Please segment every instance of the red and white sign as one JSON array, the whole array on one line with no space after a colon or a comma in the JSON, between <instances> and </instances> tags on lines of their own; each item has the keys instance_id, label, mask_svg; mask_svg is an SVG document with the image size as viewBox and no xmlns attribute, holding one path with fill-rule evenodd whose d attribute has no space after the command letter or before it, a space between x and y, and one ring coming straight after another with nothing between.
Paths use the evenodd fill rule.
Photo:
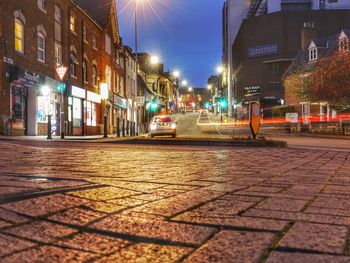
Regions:
<instances>
[{"instance_id":1,"label":"red and white sign","mask_svg":"<svg viewBox=\"0 0 350 263\"><path fill-rule=\"evenodd\" d=\"M68 69L67 67L58 67L57 66L56 71L60 79L60 81L63 81L64 78Z\"/></svg>"}]
</instances>

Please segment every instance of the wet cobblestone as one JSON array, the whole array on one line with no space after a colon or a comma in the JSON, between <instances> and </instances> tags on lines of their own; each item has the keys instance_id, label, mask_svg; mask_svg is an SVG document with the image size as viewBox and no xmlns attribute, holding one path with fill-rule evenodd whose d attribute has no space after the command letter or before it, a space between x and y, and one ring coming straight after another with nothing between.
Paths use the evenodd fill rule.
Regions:
<instances>
[{"instance_id":1,"label":"wet cobblestone","mask_svg":"<svg viewBox=\"0 0 350 263\"><path fill-rule=\"evenodd\" d=\"M350 218L350 153L321 150L294 149L178 147L113 145L93 143L0 142L0 262L223 262L350 262L349 236Z\"/></svg>"}]
</instances>

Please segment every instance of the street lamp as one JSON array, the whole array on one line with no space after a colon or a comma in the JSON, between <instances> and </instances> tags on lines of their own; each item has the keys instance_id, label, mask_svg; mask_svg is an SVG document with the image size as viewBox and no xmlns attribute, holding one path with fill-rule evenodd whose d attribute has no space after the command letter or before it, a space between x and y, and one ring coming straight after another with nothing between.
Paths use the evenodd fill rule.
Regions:
<instances>
[{"instance_id":1,"label":"street lamp","mask_svg":"<svg viewBox=\"0 0 350 263\"><path fill-rule=\"evenodd\" d=\"M104 107L104 134L103 138L108 138L107 131L107 106L109 95L108 84L106 83L100 83L100 96L102 101L103 99Z\"/></svg>"},{"instance_id":2,"label":"street lamp","mask_svg":"<svg viewBox=\"0 0 350 263\"><path fill-rule=\"evenodd\" d=\"M187 80L184 80L181 82L182 86L187 86L188 84Z\"/></svg>"},{"instance_id":3,"label":"street lamp","mask_svg":"<svg viewBox=\"0 0 350 263\"><path fill-rule=\"evenodd\" d=\"M212 89L212 85L209 84L207 87L207 89L211 90Z\"/></svg>"},{"instance_id":4,"label":"street lamp","mask_svg":"<svg viewBox=\"0 0 350 263\"><path fill-rule=\"evenodd\" d=\"M176 71L173 72L173 76L176 78L179 78L180 76L180 72L176 70Z\"/></svg>"},{"instance_id":5,"label":"street lamp","mask_svg":"<svg viewBox=\"0 0 350 263\"><path fill-rule=\"evenodd\" d=\"M189 87L188 90L190 92L192 92L193 88L191 87Z\"/></svg>"},{"instance_id":6,"label":"street lamp","mask_svg":"<svg viewBox=\"0 0 350 263\"><path fill-rule=\"evenodd\" d=\"M158 56L152 55L150 59L150 63L153 65L159 64L159 62L160 60Z\"/></svg>"},{"instance_id":7,"label":"street lamp","mask_svg":"<svg viewBox=\"0 0 350 263\"><path fill-rule=\"evenodd\" d=\"M224 70L223 65L222 67L221 65L217 67L217 72L218 74L222 74Z\"/></svg>"}]
</instances>

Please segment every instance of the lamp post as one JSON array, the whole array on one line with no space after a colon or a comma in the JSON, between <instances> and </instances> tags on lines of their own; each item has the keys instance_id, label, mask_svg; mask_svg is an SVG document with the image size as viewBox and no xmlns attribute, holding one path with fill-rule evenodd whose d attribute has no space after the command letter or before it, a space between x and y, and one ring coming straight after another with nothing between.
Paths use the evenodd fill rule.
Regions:
<instances>
[{"instance_id":1,"label":"lamp post","mask_svg":"<svg viewBox=\"0 0 350 263\"><path fill-rule=\"evenodd\" d=\"M106 83L100 83L100 92L101 100L103 101L104 107L104 134L103 138L108 138L107 120L107 106L109 95L108 88L108 84Z\"/></svg>"}]
</instances>

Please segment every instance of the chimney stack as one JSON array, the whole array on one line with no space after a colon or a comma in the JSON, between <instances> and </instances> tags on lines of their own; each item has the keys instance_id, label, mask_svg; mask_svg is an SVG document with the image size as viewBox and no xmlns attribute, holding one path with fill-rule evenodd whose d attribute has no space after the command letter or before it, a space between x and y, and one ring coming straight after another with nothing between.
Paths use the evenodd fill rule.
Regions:
<instances>
[{"instance_id":1,"label":"chimney stack","mask_svg":"<svg viewBox=\"0 0 350 263\"><path fill-rule=\"evenodd\" d=\"M308 48L310 43L313 39L317 38L317 32L316 30L313 22L304 22L303 25L303 27L301 31L301 46L302 50L304 50Z\"/></svg>"}]
</instances>

